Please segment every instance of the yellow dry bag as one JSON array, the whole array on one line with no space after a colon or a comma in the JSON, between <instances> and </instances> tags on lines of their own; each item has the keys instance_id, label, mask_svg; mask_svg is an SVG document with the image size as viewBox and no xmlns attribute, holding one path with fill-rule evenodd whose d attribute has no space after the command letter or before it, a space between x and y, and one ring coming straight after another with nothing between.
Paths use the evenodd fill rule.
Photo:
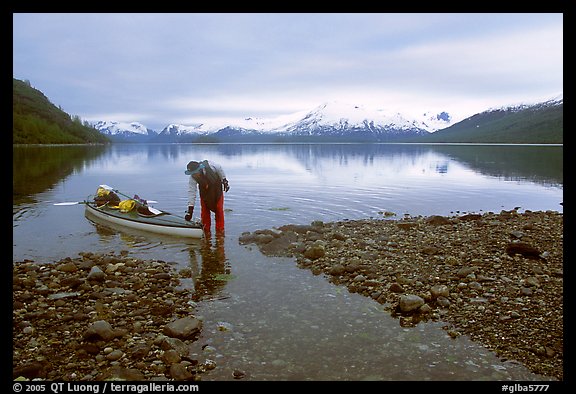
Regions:
<instances>
[{"instance_id":1,"label":"yellow dry bag","mask_svg":"<svg viewBox=\"0 0 576 394\"><path fill-rule=\"evenodd\" d=\"M127 199L129 200L124 200L122 201L118 204L120 212L125 213L132 211L136 206L136 201L131 199Z\"/></svg>"}]
</instances>

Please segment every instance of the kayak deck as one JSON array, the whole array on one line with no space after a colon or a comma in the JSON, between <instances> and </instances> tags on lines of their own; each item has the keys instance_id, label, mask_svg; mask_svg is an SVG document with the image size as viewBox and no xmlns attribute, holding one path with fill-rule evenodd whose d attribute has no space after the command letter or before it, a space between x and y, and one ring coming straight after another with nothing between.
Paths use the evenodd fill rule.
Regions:
<instances>
[{"instance_id":1,"label":"kayak deck","mask_svg":"<svg viewBox=\"0 0 576 394\"><path fill-rule=\"evenodd\" d=\"M198 222L191 222L167 212L154 209L153 212L161 212L152 216L144 216L139 214L135 209L129 212L122 212L118 209L108 207L107 204L98 206L93 202L89 201L85 201L86 213L96 217L107 222L139 230L167 235L196 238L201 238L203 235L202 225Z\"/></svg>"}]
</instances>

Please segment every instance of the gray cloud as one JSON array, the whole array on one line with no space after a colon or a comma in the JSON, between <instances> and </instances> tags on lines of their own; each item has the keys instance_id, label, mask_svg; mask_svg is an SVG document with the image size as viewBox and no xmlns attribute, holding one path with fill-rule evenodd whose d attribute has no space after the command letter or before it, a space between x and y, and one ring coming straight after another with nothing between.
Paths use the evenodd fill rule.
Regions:
<instances>
[{"instance_id":1,"label":"gray cloud","mask_svg":"<svg viewBox=\"0 0 576 394\"><path fill-rule=\"evenodd\" d=\"M563 14L505 14L13 14L13 72L15 78L28 80L67 112L89 120L139 121L158 130L170 123L183 123L210 117L272 116L309 108L331 99L347 100L414 111L441 109L467 116L490 107L549 98L563 91Z\"/></svg>"}]
</instances>

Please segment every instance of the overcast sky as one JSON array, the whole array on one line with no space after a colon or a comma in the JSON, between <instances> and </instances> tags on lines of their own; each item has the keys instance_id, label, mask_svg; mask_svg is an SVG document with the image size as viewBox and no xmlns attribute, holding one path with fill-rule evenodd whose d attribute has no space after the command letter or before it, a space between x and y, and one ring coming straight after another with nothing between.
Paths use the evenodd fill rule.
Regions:
<instances>
[{"instance_id":1,"label":"overcast sky","mask_svg":"<svg viewBox=\"0 0 576 394\"><path fill-rule=\"evenodd\" d=\"M109 120L125 122L137 121L159 132L170 123L189 124L222 118L273 117L313 108L325 102L338 101L413 114L429 111L447 111L457 120L488 109L513 104L540 102L563 94L563 17L562 13L414 14L301 13L211 14L132 14L128 13L38 14L13 14L13 77L28 81L63 110L86 121Z\"/></svg>"}]
</instances>

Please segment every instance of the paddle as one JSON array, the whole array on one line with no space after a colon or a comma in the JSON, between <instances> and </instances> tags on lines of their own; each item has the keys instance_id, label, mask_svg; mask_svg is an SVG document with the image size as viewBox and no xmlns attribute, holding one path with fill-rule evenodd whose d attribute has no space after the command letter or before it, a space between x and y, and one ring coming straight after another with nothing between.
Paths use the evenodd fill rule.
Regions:
<instances>
[{"instance_id":1,"label":"paddle","mask_svg":"<svg viewBox=\"0 0 576 394\"><path fill-rule=\"evenodd\" d=\"M75 202L67 202L55 203L52 205L61 206L66 206L82 204L87 204L90 202L84 201L79 201ZM105 189L119 194L130 199L135 199L127 195L120 192L112 187L108 185L103 184L99 186ZM163 213L173 215L172 213L166 211L162 211L146 205L148 211L155 215L159 215ZM157 203L157 201L153 200L146 200L146 203ZM143 205L139 201L136 202Z\"/></svg>"},{"instance_id":2,"label":"paddle","mask_svg":"<svg viewBox=\"0 0 576 394\"><path fill-rule=\"evenodd\" d=\"M59 206L66 206L82 204L86 204L85 200L80 202L67 202L55 203L52 205Z\"/></svg>"}]
</instances>

